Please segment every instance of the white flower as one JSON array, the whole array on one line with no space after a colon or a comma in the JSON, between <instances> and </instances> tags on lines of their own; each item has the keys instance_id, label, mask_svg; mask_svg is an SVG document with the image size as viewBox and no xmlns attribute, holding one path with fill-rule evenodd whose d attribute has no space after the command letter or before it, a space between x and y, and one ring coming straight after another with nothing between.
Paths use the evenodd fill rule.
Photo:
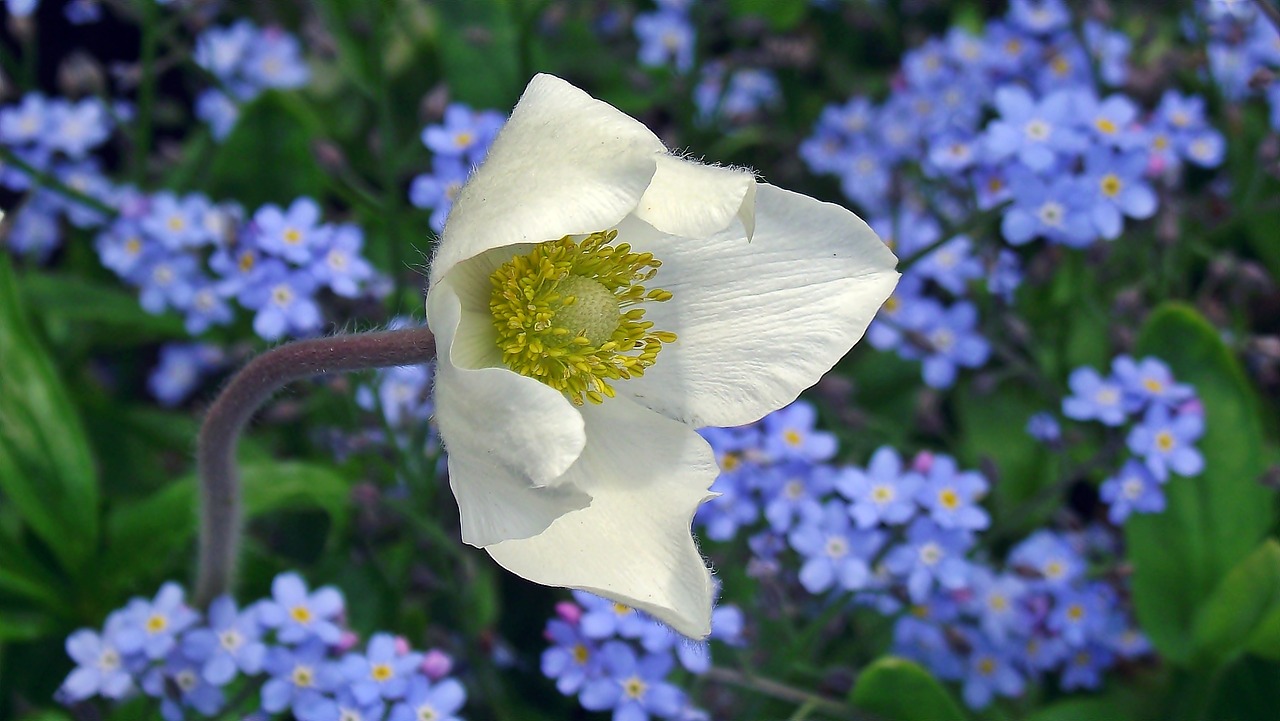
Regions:
<instances>
[{"instance_id":1,"label":"white flower","mask_svg":"<svg viewBox=\"0 0 1280 721\"><path fill-rule=\"evenodd\" d=\"M710 632L711 576L691 536L691 518L718 472L711 449L693 428L747 424L792 401L849 351L896 284L895 258L864 222L846 209L758 182L750 171L702 165L672 155L647 127L556 77L541 74L532 80L482 165L459 193L431 267L426 319L437 337L436 415L448 453L450 482L460 508L463 541L486 549L499 564L533 582L583 589L646 611L690 638Z\"/></svg>"}]
</instances>

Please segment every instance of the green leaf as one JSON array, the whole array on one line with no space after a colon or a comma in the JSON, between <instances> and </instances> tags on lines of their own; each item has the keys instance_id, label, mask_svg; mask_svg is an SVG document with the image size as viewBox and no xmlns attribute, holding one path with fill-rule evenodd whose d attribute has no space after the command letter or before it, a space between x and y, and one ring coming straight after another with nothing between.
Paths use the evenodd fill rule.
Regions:
<instances>
[{"instance_id":1,"label":"green leaf","mask_svg":"<svg viewBox=\"0 0 1280 721\"><path fill-rule=\"evenodd\" d=\"M1144 713L1136 702L1143 699L1134 697L1112 696L1091 698L1080 698L1063 701L1044 707L1026 717L1025 721L1135 721L1152 717L1151 712Z\"/></svg>"},{"instance_id":2,"label":"green leaf","mask_svg":"<svg viewBox=\"0 0 1280 721\"><path fill-rule=\"evenodd\" d=\"M1215 666L1229 660L1243 651L1258 626L1271 611L1280 609L1280 543L1268 538L1260 547L1230 571L1201 608L1195 622L1192 635L1195 655Z\"/></svg>"},{"instance_id":3,"label":"green leaf","mask_svg":"<svg viewBox=\"0 0 1280 721\"><path fill-rule=\"evenodd\" d=\"M1198 444L1207 468L1199 478L1173 477L1166 487L1167 507L1163 513L1131 516L1124 529L1134 570L1133 599L1139 621L1154 645L1170 660L1181 665L1190 661L1193 650L1191 634L1198 612L1225 575L1258 546L1273 522L1273 494L1259 483L1262 466L1262 431L1253 393L1239 365L1219 338L1216 330L1190 307L1169 303L1153 313L1139 337L1137 356L1155 355L1169 364L1177 380L1194 385L1204 405L1207 431Z\"/></svg>"},{"instance_id":4,"label":"green leaf","mask_svg":"<svg viewBox=\"0 0 1280 721\"><path fill-rule=\"evenodd\" d=\"M925 670L913 662L894 657L882 657L865 668L850 695L850 702L855 706L888 721L963 721L966 717L956 702L942 685Z\"/></svg>"},{"instance_id":5,"label":"green leaf","mask_svg":"<svg viewBox=\"0 0 1280 721\"><path fill-rule=\"evenodd\" d=\"M94 340L116 343L136 343L141 339L185 336L182 318L174 313L152 315L143 310L134 294L125 290L118 285L98 282L79 277L41 272L28 274L19 280L23 300L27 305L40 309L40 317L45 322L73 322L90 324L108 329L109 333L101 334Z\"/></svg>"},{"instance_id":6,"label":"green leaf","mask_svg":"<svg viewBox=\"0 0 1280 721\"><path fill-rule=\"evenodd\" d=\"M28 526L46 544L68 570L77 570L90 557L97 543L99 496L94 462L80 418L47 353L30 328L17 289L15 276L7 258L0 257L0 460L0 489Z\"/></svg>"},{"instance_id":7,"label":"green leaf","mask_svg":"<svg viewBox=\"0 0 1280 721\"><path fill-rule=\"evenodd\" d=\"M312 145L320 131L320 121L297 95L267 92L242 109L235 127L219 148L211 165L208 192L217 197L232 197L251 208L268 203L286 205L301 196L320 197L325 184L324 172L313 154Z\"/></svg>"},{"instance_id":8,"label":"green leaf","mask_svg":"<svg viewBox=\"0 0 1280 721\"><path fill-rule=\"evenodd\" d=\"M1270 612L1260 620L1250 640L1248 651L1259 656L1275 661L1280 661L1280 607L1273 607Z\"/></svg>"},{"instance_id":9,"label":"green leaf","mask_svg":"<svg viewBox=\"0 0 1280 721\"><path fill-rule=\"evenodd\" d=\"M186 476L143 500L120 508L109 516L107 526L108 550L104 565L107 577L121 577L124 583L131 583L130 571L161 565L175 554L185 550L198 530L198 504L196 480L195 476ZM296 462L254 462L242 464L240 469L245 517L251 519L287 509L316 508L327 512L338 536L347 521L349 486L345 479L326 466Z\"/></svg>"},{"instance_id":10,"label":"green leaf","mask_svg":"<svg viewBox=\"0 0 1280 721\"><path fill-rule=\"evenodd\" d=\"M729 6L734 15L762 17L776 30L783 31L793 29L804 19L808 11L809 4L808 0L730 0Z\"/></svg>"},{"instance_id":11,"label":"green leaf","mask_svg":"<svg viewBox=\"0 0 1280 721\"><path fill-rule=\"evenodd\" d=\"M0 614L0 643L29 641L52 635L59 627L47 617L28 613L15 613L4 609Z\"/></svg>"},{"instance_id":12,"label":"green leaf","mask_svg":"<svg viewBox=\"0 0 1280 721\"><path fill-rule=\"evenodd\" d=\"M975 390L972 384L965 384L958 390L952 407L961 431L961 458L967 465L976 467L982 459L991 459L999 473L992 485L991 509L1002 524L1011 523L1029 528L1040 524L1056 508L1046 503L1034 513L1026 514L1024 504L1033 499L1038 491L1054 482L1055 478L1048 467L1048 455L1040 444L1034 442L1025 432L1027 421L1035 412L1045 410L1048 404L1032 389L1020 384L1003 383L990 393L982 394ZM1010 515L1015 510L1023 512L1023 516L1015 518Z\"/></svg>"},{"instance_id":13,"label":"green leaf","mask_svg":"<svg viewBox=\"0 0 1280 721\"><path fill-rule=\"evenodd\" d=\"M519 43L522 30L517 23L524 22L532 25L537 18L523 17L519 20L513 15L525 13L527 0L511 0L504 2L489 1L483 2L444 2L432 4L439 20L436 40L438 44L445 77L449 78L450 93L453 98L480 108L509 108L528 78L520 77ZM522 32L534 34L536 28L526 27Z\"/></svg>"},{"instance_id":14,"label":"green leaf","mask_svg":"<svg viewBox=\"0 0 1280 721\"><path fill-rule=\"evenodd\" d=\"M9 538L7 534L0 530L0 591L38 602L45 608L61 612L65 610L65 595L55 574L25 549L17 539Z\"/></svg>"}]
</instances>

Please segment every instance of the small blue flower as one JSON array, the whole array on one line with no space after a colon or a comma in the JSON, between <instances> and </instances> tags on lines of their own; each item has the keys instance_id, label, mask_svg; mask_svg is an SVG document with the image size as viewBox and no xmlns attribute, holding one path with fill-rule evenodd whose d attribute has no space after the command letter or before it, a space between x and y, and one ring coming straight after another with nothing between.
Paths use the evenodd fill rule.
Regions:
<instances>
[{"instance_id":1,"label":"small blue flower","mask_svg":"<svg viewBox=\"0 0 1280 721\"><path fill-rule=\"evenodd\" d=\"M315 637L308 637L304 643L292 649L281 646L269 647L264 662L264 669L270 677L263 686L261 692L262 710L275 714L290 709L299 721L338 721L338 706L325 695L340 683L340 675L327 658L325 643Z\"/></svg>"},{"instance_id":2,"label":"small blue flower","mask_svg":"<svg viewBox=\"0 0 1280 721\"><path fill-rule=\"evenodd\" d=\"M399 699L407 692L409 681L422 663L422 654L410 652L401 653L397 647L397 640L389 634L381 633L370 637L365 655L349 653L341 661L340 670L354 698L362 705L374 704L378 699Z\"/></svg>"},{"instance_id":3,"label":"small blue flower","mask_svg":"<svg viewBox=\"0 0 1280 721\"><path fill-rule=\"evenodd\" d=\"M1159 481L1151 472L1146 464L1130 459L1124 465L1117 474L1104 481L1099 490L1101 500L1109 505L1108 518L1113 524L1121 525L1131 513L1160 513L1166 508L1166 500Z\"/></svg>"},{"instance_id":4,"label":"small blue flower","mask_svg":"<svg viewBox=\"0 0 1280 721\"><path fill-rule=\"evenodd\" d=\"M884 560L885 567L894 574L905 579L910 598L917 603L923 602L933 590L935 583L946 589L954 590L964 586L969 577L969 567L964 558L964 553L972 546L973 538L967 531L942 529L930 519L921 517L914 520L908 528L906 541L890 550Z\"/></svg>"},{"instance_id":5,"label":"small blue flower","mask_svg":"<svg viewBox=\"0 0 1280 721\"><path fill-rule=\"evenodd\" d=\"M1170 471L1188 477L1199 475L1204 470L1204 458L1193 445L1204 433L1204 418L1197 413L1182 413L1174 415L1164 405L1153 405L1147 411L1142 421L1131 430L1127 442L1131 451L1142 456L1155 477L1162 482L1168 479Z\"/></svg>"},{"instance_id":6,"label":"small blue flower","mask_svg":"<svg viewBox=\"0 0 1280 721\"><path fill-rule=\"evenodd\" d=\"M959 471L955 460L951 456L939 455L933 458L926 475L924 484L918 489L917 498L923 507L930 511L931 518L943 529L983 530L990 525L989 515L976 503L987 493L989 483L981 474L975 471Z\"/></svg>"},{"instance_id":7,"label":"small blue flower","mask_svg":"<svg viewBox=\"0 0 1280 721\"><path fill-rule=\"evenodd\" d=\"M959 368L978 368L986 363L990 355L990 345L975 328L978 320L976 307L966 301L957 301L941 313L933 314L929 323L921 329L921 336L928 346L924 349L923 368L923 379L930 387L944 389L954 384Z\"/></svg>"},{"instance_id":8,"label":"small blue flower","mask_svg":"<svg viewBox=\"0 0 1280 721\"><path fill-rule=\"evenodd\" d=\"M101 102L96 98L86 98L74 103L63 101L50 105L47 117L48 131L42 136L44 141L51 149L62 152L72 158L79 158L105 141L110 136L110 120Z\"/></svg>"},{"instance_id":9,"label":"small blue flower","mask_svg":"<svg viewBox=\"0 0 1280 721\"><path fill-rule=\"evenodd\" d=\"M982 631L993 641L1002 644L1012 637L1024 636L1031 628L1031 619L1024 606L1024 598L1027 591L1026 583L1014 576L1006 574L998 576L985 568L975 567L971 577L973 592L970 602L974 613L978 616Z\"/></svg>"},{"instance_id":10,"label":"small blue flower","mask_svg":"<svg viewBox=\"0 0 1280 721\"><path fill-rule=\"evenodd\" d=\"M24 95L18 105L0 108L0 142L8 146L18 146L41 141L49 124L50 104L40 92L31 92ZM9 7L13 13L13 5L11 1Z\"/></svg>"},{"instance_id":11,"label":"small blue flower","mask_svg":"<svg viewBox=\"0 0 1280 721\"><path fill-rule=\"evenodd\" d=\"M684 693L666 680L674 664L670 654L649 654L639 659L629 645L613 640L601 649L607 677L588 681L578 698L582 706L591 711L613 710L613 721L647 721L651 715L667 718L677 714L685 704Z\"/></svg>"},{"instance_id":12,"label":"small blue flower","mask_svg":"<svg viewBox=\"0 0 1280 721\"><path fill-rule=\"evenodd\" d=\"M261 671L266 656L266 646L260 641L261 629L252 610L239 612L233 599L227 596L220 596L211 603L208 612L208 627L194 629L184 637L182 647L184 653L190 658L202 661L201 674L204 680L216 686L223 686L231 681L238 670L247 675L255 675Z\"/></svg>"},{"instance_id":13,"label":"small blue flower","mask_svg":"<svg viewBox=\"0 0 1280 721\"><path fill-rule=\"evenodd\" d=\"M255 332L265 340L276 340L286 335L307 335L318 331L323 321L320 311L313 298L317 285L316 280L306 271L291 271L278 261L269 259L261 263L261 274L255 277L255 284L245 287L240 295L241 303L251 309L257 311L253 322Z\"/></svg>"},{"instance_id":14,"label":"small blue flower","mask_svg":"<svg viewBox=\"0 0 1280 721\"><path fill-rule=\"evenodd\" d=\"M1195 390L1189 385L1177 383L1169 367L1162 361L1154 357L1147 357L1137 361L1128 356L1122 355L1112 360L1112 372L1126 392L1142 403L1158 403L1172 408L1194 397Z\"/></svg>"},{"instance_id":15,"label":"small blue flower","mask_svg":"<svg viewBox=\"0 0 1280 721\"><path fill-rule=\"evenodd\" d=\"M1070 12L1061 0L1010 0L1009 18L1028 32L1039 34L1047 34L1067 27L1071 20Z\"/></svg>"},{"instance_id":16,"label":"small blue flower","mask_svg":"<svg viewBox=\"0 0 1280 721\"><path fill-rule=\"evenodd\" d=\"M800 519L810 517L821 513L821 499L832 490L839 476L850 471L825 465L813 466L801 460L776 465L764 470L760 475L769 484L765 494L764 514L772 529L779 532L787 532Z\"/></svg>"},{"instance_id":17,"label":"small blue flower","mask_svg":"<svg viewBox=\"0 0 1280 721\"><path fill-rule=\"evenodd\" d=\"M210 89L201 92L196 98L195 107L196 116L202 121L208 124L213 138L218 141L224 140L231 132L239 118L239 105L224 93L215 89Z\"/></svg>"},{"instance_id":18,"label":"small blue flower","mask_svg":"<svg viewBox=\"0 0 1280 721\"><path fill-rule=\"evenodd\" d=\"M58 694L60 699L68 703L77 703L96 695L114 699L123 698L133 690L133 679L127 667L124 654L118 647L116 637L123 622L123 615L116 613L109 618L102 634L86 629L79 630L68 637L65 648L68 654L77 665L60 687Z\"/></svg>"},{"instance_id":19,"label":"small blue flower","mask_svg":"<svg viewBox=\"0 0 1280 721\"><path fill-rule=\"evenodd\" d=\"M642 64L651 67L662 67L672 64L679 73L687 72L692 66L694 57L695 29L683 12L668 10L660 10L656 12L638 13L634 20L633 28L640 45L638 57Z\"/></svg>"},{"instance_id":20,"label":"small blue flower","mask_svg":"<svg viewBox=\"0 0 1280 721\"><path fill-rule=\"evenodd\" d=\"M206 30L197 37L193 57L197 64L224 82L234 80L249 49L257 38L257 30L252 22L242 19L228 27L213 27Z\"/></svg>"},{"instance_id":21,"label":"small blue flower","mask_svg":"<svg viewBox=\"0 0 1280 721\"><path fill-rule=\"evenodd\" d=\"M383 721L386 711L386 704L380 699L367 703L360 702L348 687L340 687L335 695L335 699L339 721Z\"/></svg>"},{"instance_id":22,"label":"small blue flower","mask_svg":"<svg viewBox=\"0 0 1280 721\"><path fill-rule=\"evenodd\" d=\"M1129 414L1134 408L1132 401L1126 396L1124 387L1112 378L1104 378L1092 368L1082 367L1071 372L1068 382L1073 395L1064 399L1062 405L1062 412L1066 417L1076 420L1096 420L1108 426L1119 426L1127 420Z\"/></svg>"},{"instance_id":23,"label":"small blue flower","mask_svg":"<svg viewBox=\"0 0 1280 721\"><path fill-rule=\"evenodd\" d=\"M1008 178L1014 201L1005 212L1001 225L1002 236L1011 244L1022 246L1038 236L1053 242L1075 248L1086 247L1098 237L1093 225L1086 200L1089 196L1088 189L1081 187L1081 182L1076 176L1060 175L1049 183L1017 166L1009 171Z\"/></svg>"},{"instance_id":24,"label":"small blue flower","mask_svg":"<svg viewBox=\"0 0 1280 721\"><path fill-rule=\"evenodd\" d=\"M142 229L168 249L175 250L191 247L198 247L212 241L202 222L203 216L209 204L207 199L195 194L180 198L169 192L161 192L152 196L150 210L140 221Z\"/></svg>"},{"instance_id":25,"label":"small blue flower","mask_svg":"<svg viewBox=\"0 0 1280 721\"><path fill-rule=\"evenodd\" d=\"M62 241L62 236L55 207L46 201L45 194L41 193L21 207L15 214L6 240L9 250L14 253L31 257L39 261L44 261L58 248Z\"/></svg>"},{"instance_id":26,"label":"small blue flower","mask_svg":"<svg viewBox=\"0 0 1280 721\"><path fill-rule=\"evenodd\" d=\"M1064 589L1057 592L1054 597L1054 606L1046 621L1047 628L1061 637L1069 646L1076 647L1084 645L1086 641L1098 635L1103 631L1108 620L1103 597L1096 590L1088 588L1084 590Z\"/></svg>"},{"instance_id":27,"label":"small blue flower","mask_svg":"<svg viewBox=\"0 0 1280 721\"><path fill-rule=\"evenodd\" d=\"M948 641L946 634L939 624L907 614L900 616L894 626L893 637L894 653L919 663L929 669L934 675L947 680L957 680L963 676L965 667L964 660L957 654Z\"/></svg>"},{"instance_id":28,"label":"small blue flower","mask_svg":"<svg viewBox=\"0 0 1280 721\"><path fill-rule=\"evenodd\" d=\"M189 306L196 284L202 281L201 271L195 258L188 255L177 255L157 254L150 258L145 268L139 269L139 280L141 288L139 299L140 304L148 313L159 314L169 309L183 311Z\"/></svg>"},{"instance_id":29,"label":"small blue flower","mask_svg":"<svg viewBox=\"0 0 1280 721\"><path fill-rule=\"evenodd\" d=\"M223 358L222 350L211 344L168 343L161 347L159 364L149 375L147 381L148 390L164 406L175 406L187 399L205 374L221 365Z\"/></svg>"},{"instance_id":30,"label":"small blue flower","mask_svg":"<svg viewBox=\"0 0 1280 721\"><path fill-rule=\"evenodd\" d=\"M433 210L429 222L431 228L438 233L442 231L453 203L469 175L469 168L459 159L440 155L433 161L433 174L425 174L415 177L410 186L410 201L416 207Z\"/></svg>"},{"instance_id":31,"label":"small blue flower","mask_svg":"<svg viewBox=\"0 0 1280 721\"><path fill-rule=\"evenodd\" d=\"M963 697L969 708L982 709L989 705L996 694L1011 697L1022 695L1024 680L1004 651L994 646L979 636L971 638L974 644L968 660L963 687Z\"/></svg>"},{"instance_id":32,"label":"small blue flower","mask_svg":"<svg viewBox=\"0 0 1280 721\"><path fill-rule=\"evenodd\" d=\"M1155 192L1143 178L1147 165L1147 157L1141 152L1118 153L1103 147L1093 147L1086 153L1083 186L1091 189L1090 216L1099 235L1108 240L1118 238L1123 227L1123 216L1138 219L1150 218L1156 212L1158 200Z\"/></svg>"},{"instance_id":33,"label":"small blue flower","mask_svg":"<svg viewBox=\"0 0 1280 721\"><path fill-rule=\"evenodd\" d=\"M143 678L141 685L145 693L161 700L161 716L167 721L183 721L183 706L193 708L204 716L215 716L222 710L225 700L222 690L202 677L199 664L175 649L166 659L163 665L149 669Z\"/></svg>"},{"instance_id":34,"label":"small blue flower","mask_svg":"<svg viewBox=\"0 0 1280 721\"><path fill-rule=\"evenodd\" d=\"M551 619L544 632L553 645L545 650L541 657L541 671L547 678L555 680L557 689L564 695L575 695L589 679L597 676L600 672L602 662L597 641L582 634L580 626L558 619Z\"/></svg>"},{"instance_id":35,"label":"small blue flower","mask_svg":"<svg viewBox=\"0 0 1280 721\"><path fill-rule=\"evenodd\" d=\"M573 596L584 611L579 622L583 634L588 638L600 640L615 636L632 639L642 637L650 620L630 607L581 591L574 591Z\"/></svg>"},{"instance_id":36,"label":"small blue flower","mask_svg":"<svg viewBox=\"0 0 1280 721\"><path fill-rule=\"evenodd\" d=\"M695 522L704 529L708 539L719 541L726 541L734 538L741 527L754 523L760 517L760 505L753 488L748 485L749 478L741 473L720 474L713 483L710 492L718 495L700 506L695 513Z\"/></svg>"},{"instance_id":37,"label":"small blue flower","mask_svg":"<svg viewBox=\"0 0 1280 721\"><path fill-rule=\"evenodd\" d=\"M790 545L805 559L799 571L800 584L810 593L819 594L835 587L848 591L856 591L867 586L871 576L869 562L884 544L884 534L877 531L857 530L853 527L846 505L838 501L831 501L824 506L822 514L814 518L805 519L787 535Z\"/></svg>"},{"instance_id":38,"label":"small blue flower","mask_svg":"<svg viewBox=\"0 0 1280 721\"><path fill-rule=\"evenodd\" d=\"M1060 682L1062 690L1085 689L1096 689L1102 685L1102 673L1112 665L1114 657L1110 649L1100 644L1092 643L1083 648L1072 650L1067 656Z\"/></svg>"},{"instance_id":39,"label":"small blue flower","mask_svg":"<svg viewBox=\"0 0 1280 721\"><path fill-rule=\"evenodd\" d=\"M1032 415L1028 420L1026 427L1027 434L1040 442L1052 444L1061 440L1061 428L1057 420L1050 412L1039 412Z\"/></svg>"},{"instance_id":40,"label":"small blue flower","mask_svg":"<svg viewBox=\"0 0 1280 721\"><path fill-rule=\"evenodd\" d=\"M1041 530L1034 533L1011 550L1008 560L1011 567L1023 570L1030 576L1038 579L1038 585L1050 588L1065 588L1083 575L1085 568L1084 560L1080 556L1060 535L1048 530Z\"/></svg>"},{"instance_id":41,"label":"small blue flower","mask_svg":"<svg viewBox=\"0 0 1280 721\"><path fill-rule=\"evenodd\" d=\"M1054 91L1037 102L1026 89L1016 85L1005 85L996 90L994 102L1001 118L988 125L984 139L985 147L991 160L999 161L1014 155L1026 167L1037 172L1047 172L1056 165L1060 154L1077 153L1085 147L1085 140L1075 129L1073 106L1076 101L1076 93L1067 91Z\"/></svg>"},{"instance_id":42,"label":"small blue flower","mask_svg":"<svg viewBox=\"0 0 1280 721\"><path fill-rule=\"evenodd\" d=\"M153 600L135 599L126 606L124 620L115 637L117 646L123 654L143 653L148 659L157 660L163 658L175 648L177 635L196 622L199 617L195 612L185 605L183 588L176 583L170 582L163 585Z\"/></svg>"},{"instance_id":43,"label":"small blue flower","mask_svg":"<svg viewBox=\"0 0 1280 721\"><path fill-rule=\"evenodd\" d=\"M467 104L453 103L446 108L442 125L427 125L421 133L422 143L439 158L455 158L461 163L478 164L485 156L490 145L505 121L501 115L493 111L473 111Z\"/></svg>"},{"instance_id":44,"label":"small blue flower","mask_svg":"<svg viewBox=\"0 0 1280 721\"><path fill-rule=\"evenodd\" d=\"M243 62L242 71L246 79L264 88L296 88L305 85L309 79L309 71L297 38L277 27L268 27L261 30L256 39L249 47Z\"/></svg>"},{"instance_id":45,"label":"small blue flower","mask_svg":"<svg viewBox=\"0 0 1280 721\"><path fill-rule=\"evenodd\" d=\"M834 434L816 429L817 411L810 403L799 401L769 414L763 420L763 450L775 461L794 459L812 462L827 461L836 454L837 442Z\"/></svg>"},{"instance_id":46,"label":"small blue flower","mask_svg":"<svg viewBox=\"0 0 1280 721\"><path fill-rule=\"evenodd\" d=\"M894 448L884 446L874 452L865 470L851 468L836 481L836 489L850 501L849 514L859 528L868 529L878 524L897 525L904 524L914 516L916 511L915 498L924 480L919 474L905 469L901 458Z\"/></svg>"},{"instance_id":47,"label":"small blue flower","mask_svg":"<svg viewBox=\"0 0 1280 721\"><path fill-rule=\"evenodd\" d=\"M279 640L287 644L298 644L314 638L331 645L337 643L341 637L341 629L334 623L344 611L344 601L338 589L326 586L309 593L306 583L297 573L281 573L272 582L272 599L263 601L257 608L259 620L264 626L276 629Z\"/></svg>"},{"instance_id":48,"label":"small blue flower","mask_svg":"<svg viewBox=\"0 0 1280 721\"><path fill-rule=\"evenodd\" d=\"M257 229L257 244L261 250L297 264L307 264L316 256L317 250L328 243L327 229L320 225L320 208L314 200L305 197L296 199L286 211L272 204L264 205L254 214L253 221Z\"/></svg>"},{"instance_id":49,"label":"small blue flower","mask_svg":"<svg viewBox=\"0 0 1280 721\"><path fill-rule=\"evenodd\" d=\"M317 281L328 286L335 294L352 299L360 295L363 284L373 278L375 273L369 262L362 257L363 235L359 227L351 224L332 226L331 232L326 234L327 243L320 249L309 268L310 273Z\"/></svg>"},{"instance_id":50,"label":"small blue flower","mask_svg":"<svg viewBox=\"0 0 1280 721\"><path fill-rule=\"evenodd\" d=\"M403 701L392 707L387 721L421 721L426 718L435 721L460 721L456 714L465 702L466 694L462 684L451 678L444 679L433 685L425 676L416 676L411 679L409 689Z\"/></svg>"}]
</instances>

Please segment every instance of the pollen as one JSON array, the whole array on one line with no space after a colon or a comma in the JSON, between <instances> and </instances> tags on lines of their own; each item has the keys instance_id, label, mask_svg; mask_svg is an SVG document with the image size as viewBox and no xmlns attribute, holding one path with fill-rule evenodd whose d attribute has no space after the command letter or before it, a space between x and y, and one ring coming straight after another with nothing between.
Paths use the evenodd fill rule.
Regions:
<instances>
[{"instance_id":1,"label":"pollen","mask_svg":"<svg viewBox=\"0 0 1280 721\"><path fill-rule=\"evenodd\" d=\"M945 488L939 492L938 497L940 504L948 510L954 510L960 506L960 498L954 489L949 488Z\"/></svg>"},{"instance_id":2,"label":"pollen","mask_svg":"<svg viewBox=\"0 0 1280 721\"><path fill-rule=\"evenodd\" d=\"M1107 197L1114 197L1118 195L1123 187L1122 182L1116 174L1112 173L1108 173L1102 177L1100 182L1102 191Z\"/></svg>"},{"instance_id":3,"label":"pollen","mask_svg":"<svg viewBox=\"0 0 1280 721\"><path fill-rule=\"evenodd\" d=\"M395 675L394 671L391 665L386 663L379 663L371 665L370 676L375 682L385 682L391 680Z\"/></svg>"},{"instance_id":4,"label":"pollen","mask_svg":"<svg viewBox=\"0 0 1280 721\"><path fill-rule=\"evenodd\" d=\"M588 401L599 404L616 393L610 382L642 376L655 362L664 344L676 341L675 333L653 330L654 323L644 320L645 308L634 307L647 302L665 302L673 297L669 291L643 286L657 274L661 262L648 253L634 253L628 243L613 244L617 230L590 234L579 241L570 236L536 245L530 253L513 257L491 275L490 309L504 363L515 372L538 380L566 394L576 406Z\"/></svg>"},{"instance_id":5,"label":"pollen","mask_svg":"<svg viewBox=\"0 0 1280 721\"><path fill-rule=\"evenodd\" d=\"M311 622L312 618L312 614L309 608L303 605L297 605L290 609L289 614L292 620L300 624L307 624Z\"/></svg>"},{"instance_id":6,"label":"pollen","mask_svg":"<svg viewBox=\"0 0 1280 721\"><path fill-rule=\"evenodd\" d=\"M647 689L647 685L643 680L633 675L622 683L624 694L631 699L638 699L643 698Z\"/></svg>"},{"instance_id":7,"label":"pollen","mask_svg":"<svg viewBox=\"0 0 1280 721\"><path fill-rule=\"evenodd\" d=\"M164 615L158 614L152 614L147 620L145 625L148 633L154 634L163 632L168 626L168 620Z\"/></svg>"}]
</instances>

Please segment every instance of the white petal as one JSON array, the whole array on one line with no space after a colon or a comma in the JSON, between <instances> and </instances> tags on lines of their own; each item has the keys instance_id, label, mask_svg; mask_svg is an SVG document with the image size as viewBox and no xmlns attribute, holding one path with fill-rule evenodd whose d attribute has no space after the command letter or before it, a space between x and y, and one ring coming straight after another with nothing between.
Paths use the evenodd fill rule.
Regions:
<instances>
[{"instance_id":1,"label":"white petal","mask_svg":"<svg viewBox=\"0 0 1280 721\"><path fill-rule=\"evenodd\" d=\"M583 589L647 612L689 637L702 638L710 631L711 577L691 536L691 523L696 506L710 495L707 490L718 472L710 446L689 427L663 417L620 397L582 409L587 429L587 447L566 476L565 485L572 484L593 496L590 507L561 516L542 534L523 540L509 541L485 548L506 569L537 583Z\"/></svg>"},{"instance_id":2,"label":"white petal","mask_svg":"<svg viewBox=\"0 0 1280 721\"><path fill-rule=\"evenodd\" d=\"M754 227L754 207L756 184L754 174L746 170L705 165L669 156L661 156L657 163L657 171L633 214L663 233L690 238L703 238L725 229L736 217L741 221L750 238Z\"/></svg>"},{"instance_id":3,"label":"white petal","mask_svg":"<svg viewBox=\"0 0 1280 721\"><path fill-rule=\"evenodd\" d=\"M795 399L835 364L863 334L874 315L897 283L896 258L862 220L845 208L761 183L756 198L756 233L749 241L738 227L698 241L661 234L630 218L621 225L618 237L664 262L652 285L673 292L672 301L644 305L656 329L677 333L677 342L665 346L645 377L616 382L616 390L667 416L697 426L732 426L751 422Z\"/></svg>"},{"instance_id":4,"label":"white petal","mask_svg":"<svg viewBox=\"0 0 1280 721\"><path fill-rule=\"evenodd\" d=\"M531 378L524 377L499 364L477 364L484 354L497 355L496 345L481 349L489 317L466 307L455 290L454 275L433 286L427 298L427 320L436 336L438 351L435 390L436 417L449 457L450 482L459 503L464 541L479 546L538 533L559 516L588 504L589 496L569 488L547 488L577 460L586 443L583 418L562 394ZM465 266L459 268L458 279L465 280Z\"/></svg>"},{"instance_id":5,"label":"white petal","mask_svg":"<svg viewBox=\"0 0 1280 721\"><path fill-rule=\"evenodd\" d=\"M612 227L635 208L654 174L656 159L666 151L660 140L639 122L554 76L542 74L534 76L490 150L486 160L462 189L453 206L430 271L433 284L457 263L488 250L514 244L552 240L571 234L587 234Z\"/></svg>"}]
</instances>

